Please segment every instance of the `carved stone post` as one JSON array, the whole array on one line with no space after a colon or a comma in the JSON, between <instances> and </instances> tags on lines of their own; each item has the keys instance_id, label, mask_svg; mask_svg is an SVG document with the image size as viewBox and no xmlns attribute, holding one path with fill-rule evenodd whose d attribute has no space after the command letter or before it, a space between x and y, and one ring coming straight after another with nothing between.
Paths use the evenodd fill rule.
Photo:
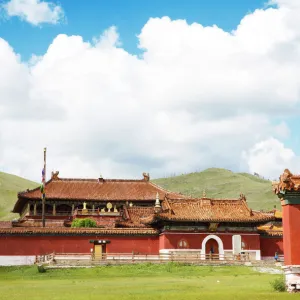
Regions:
<instances>
[{"instance_id":1,"label":"carved stone post","mask_svg":"<svg viewBox=\"0 0 300 300\"><path fill-rule=\"evenodd\" d=\"M56 203L54 203L53 206L53 216L57 215L56 214Z\"/></svg>"},{"instance_id":2,"label":"carved stone post","mask_svg":"<svg viewBox=\"0 0 300 300\"><path fill-rule=\"evenodd\" d=\"M34 206L34 216L38 215L37 214L37 204L35 201Z\"/></svg>"}]
</instances>

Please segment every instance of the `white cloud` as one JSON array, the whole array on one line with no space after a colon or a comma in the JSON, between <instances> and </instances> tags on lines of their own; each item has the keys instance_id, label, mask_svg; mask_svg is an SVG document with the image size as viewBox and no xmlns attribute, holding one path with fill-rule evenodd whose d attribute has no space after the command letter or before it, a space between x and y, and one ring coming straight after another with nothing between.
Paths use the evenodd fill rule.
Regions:
<instances>
[{"instance_id":1,"label":"white cloud","mask_svg":"<svg viewBox=\"0 0 300 300\"><path fill-rule=\"evenodd\" d=\"M271 151L277 144L268 137L283 138L290 131L284 121L278 121L287 117L299 108L300 74L300 25L295 9L284 6L256 11L246 16L234 32L228 33L217 27L205 27L195 23L190 25L182 20L172 20L168 17L149 19L139 34L139 46L145 50L141 58L130 54L122 48L116 28L112 27L91 43L85 41L79 36L57 35L43 56L35 57L27 64L20 62L19 58L4 40L0 40L0 63L5 63L6 69L0 68L0 78L6 78L0 84L0 169L38 180L42 163L42 148L48 146L49 171L59 169L62 176L71 176L138 177L144 170L155 176L163 176L173 173L193 171L208 167L224 167L235 170L249 170L276 177L294 157L288 155L293 150L277 147L272 157L281 161L278 165L281 169L273 168L270 163L261 164L262 146Z\"/></svg>"},{"instance_id":2,"label":"white cloud","mask_svg":"<svg viewBox=\"0 0 300 300\"><path fill-rule=\"evenodd\" d=\"M269 0L268 4L271 5L278 5L280 7L297 8L299 8L300 6L300 4L298 0Z\"/></svg>"},{"instance_id":3,"label":"white cloud","mask_svg":"<svg viewBox=\"0 0 300 300\"><path fill-rule=\"evenodd\" d=\"M2 6L6 12L7 16L11 17L16 16L36 26L43 23L47 23L56 24L61 22L64 17L64 13L62 7L51 2L44 1L38 0L11 0Z\"/></svg>"},{"instance_id":4,"label":"white cloud","mask_svg":"<svg viewBox=\"0 0 300 300\"><path fill-rule=\"evenodd\" d=\"M294 152L290 149L286 148L283 143L273 138L269 138L254 145L248 152L244 152L244 157L248 163L250 172L253 173L255 172L263 175L270 179L278 178L285 168L290 168L291 171L296 170L300 168L300 157L297 157Z\"/></svg>"},{"instance_id":5,"label":"white cloud","mask_svg":"<svg viewBox=\"0 0 300 300\"><path fill-rule=\"evenodd\" d=\"M278 138L285 139L289 138L291 133L289 128L285 122L283 122L279 123L279 124L275 126L274 131L274 136L275 134Z\"/></svg>"}]
</instances>

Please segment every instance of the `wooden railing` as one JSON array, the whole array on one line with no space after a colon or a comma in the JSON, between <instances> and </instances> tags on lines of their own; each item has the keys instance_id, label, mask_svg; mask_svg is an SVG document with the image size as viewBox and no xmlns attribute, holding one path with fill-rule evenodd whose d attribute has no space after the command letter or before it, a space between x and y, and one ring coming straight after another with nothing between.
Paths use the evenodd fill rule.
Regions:
<instances>
[{"instance_id":1,"label":"wooden railing","mask_svg":"<svg viewBox=\"0 0 300 300\"><path fill-rule=\"evenodd\" d=\"M151 261L151 260L155 261L159 260L160 261L198 261L249 261L249 257L243 256L245 257L240 257L231 255L211 254L183 254L175 253L177 254L170 253L166 254L154 255L144 254L146 255L138 254L119 254L108 253L106 254L102 254L102 256L97 258L104 260L117 260L124 261L128 260L139 261Z\"/></svg>"},{"instance_id":2,"label":"wooden railing","mask_svg":"<svg viewBox=\"0 0 300 300\"><path fill-rule=\"evenodd\" d=\"M35 263L38 264L44 264L42 263L48 264L54 261L54 259L55 253L50 253L52 254L41 255L37 255L36 258Z\"/></svg>"},{"instance_id":3,"label":"wooden railing","mask_svg":"<svg viewBox=\"0 0 300 300\"><path fill-rule=\"evenodd\" d=\"M76 253L60 254L55 254L55 259L62 259L75 260L86 259L88 255L91 261L109 261L140 262L150 262L148 261L159 262L171 261L178 262L186 262L209 261L249 261L249 257L240 257L231 255L209 254L183 254L175 253L177 254L169 253L156 255L148 254L117 253L105 253L95 256L94 253L90 254Z\"/></svg>"},{"instance_id":4,"label":"wooden railing","mask_svg":"<svg viewBox=\"0 0 300 300\"><path fill-rule=\"evenodd\" d=\"M156 255L152 254L144 254L122 253L105 253L95 256L94 253L53 253L51 254L36 256L36 263L42 263L73 264L75 263L80 265L81 262L88 263L132 263L139 263L148 262L157 263L176 262L189 263L220 264L220 263L224 264L229 263L236 264L255 261L255 259L252 260L249 256L228 255L212 254L201 254L169 253Z\"/></svg>"}]
</instances>

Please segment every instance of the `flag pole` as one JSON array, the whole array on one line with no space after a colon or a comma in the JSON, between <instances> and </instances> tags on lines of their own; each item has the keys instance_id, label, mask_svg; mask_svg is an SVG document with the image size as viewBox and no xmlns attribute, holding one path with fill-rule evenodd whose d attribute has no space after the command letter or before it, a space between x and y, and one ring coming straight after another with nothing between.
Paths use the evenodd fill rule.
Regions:
<instances>
[{"instance_id":1,"label":"flag pole","mask_svg":"<svg viewBox=\"0 0 300 300\"><path fill-rule=\"evenodd\" d=\"M46 148L44 148L44 165L42 173L42 227L45 227L45 205L46 195L45 191L46 175Z\"/></svg>"}]
</instances>

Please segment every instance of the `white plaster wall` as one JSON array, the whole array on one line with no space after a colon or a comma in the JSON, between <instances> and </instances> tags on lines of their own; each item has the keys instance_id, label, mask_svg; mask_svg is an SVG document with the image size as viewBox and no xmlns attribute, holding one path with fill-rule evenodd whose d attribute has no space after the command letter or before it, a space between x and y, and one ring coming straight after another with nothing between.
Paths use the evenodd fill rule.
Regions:
<instances>
[{"instance_id":1,"label":"white plaster wall","mask_svg":"<svg viewBox=\"0 0 300 300\"><path fill-rule=\"evenodd\" d=\"M0 256L0 266L14 266L29 265L33 265L35 261L36 257L34 256Z\"/></svg>"}]
</instances>

